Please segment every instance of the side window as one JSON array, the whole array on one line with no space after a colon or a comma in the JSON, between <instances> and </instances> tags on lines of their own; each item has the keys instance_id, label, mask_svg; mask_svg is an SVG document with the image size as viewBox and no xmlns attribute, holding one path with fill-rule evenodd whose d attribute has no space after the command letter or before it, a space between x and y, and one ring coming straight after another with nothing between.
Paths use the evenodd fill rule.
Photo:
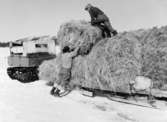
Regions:
<instances>
[{"instance_id":1,"label":"side window","mask_svg":"<svg viewBox=\"0 0 167 122\"><path fill-rule=\"evenodd\" d=\"M48 45L46 44L35 44L35 47L38 48L48 48Z\"/></svg>"}]
</instances>

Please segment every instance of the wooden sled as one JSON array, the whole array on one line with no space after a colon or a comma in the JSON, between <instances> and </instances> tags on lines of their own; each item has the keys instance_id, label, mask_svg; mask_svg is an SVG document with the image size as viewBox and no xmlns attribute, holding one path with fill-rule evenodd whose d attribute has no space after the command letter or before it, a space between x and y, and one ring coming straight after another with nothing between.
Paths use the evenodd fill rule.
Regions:
<instances>
[{"instance_id":1,"label":"wooden sled","mask_svg":"<svg viewBox=\"0 0 167 122\"><path fill-rule=\"evenodd\" d=\"M93 89L82 87L80 89L82 95L90 97L98 96L105 97L110 100L113 101L118 102L124 104L134 105L135 106L148 108L157 109L164 109L164 106L163 106L156 104L156 101L159 100L164 100L162 101L167 102L167 98L164 96L166 96L166 92L164 92L156 90L153 92L154 94L155 99L153 103L149 103L147 99L148 94L144 92L136 93L137 98L141 98L140 99L136 100L137 99L133 99L133 98L130 94L124 93L118 93L117 91L117 93L110 91L101 90L97 89ZM139 100L142 98L144 98L144 100ZM167 110L167 107L166 108Z\"/></svg>"}]
</instances>

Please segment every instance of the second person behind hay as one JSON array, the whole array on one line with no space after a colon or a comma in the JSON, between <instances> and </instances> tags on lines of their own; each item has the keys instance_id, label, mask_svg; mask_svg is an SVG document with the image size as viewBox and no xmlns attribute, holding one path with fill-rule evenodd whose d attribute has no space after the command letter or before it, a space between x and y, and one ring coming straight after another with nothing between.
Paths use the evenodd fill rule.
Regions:
<instances>
[{"instance_id":1,"label":"second person behind hay","mask_svg":"<svg viewBox=\"0 0 167 122\"><path fill-rule=\"evenodd\" d=\"M78 53L79 47L74 50L75 51L71 50L70 49L68 46L65 46L62 51L58 56L57 59L58 59L60 63L59 66L59 70L56 81L54 81L54 84L52 89L50 93L52 94L50 95L58 96L60 97L66 95L64 94L68 94L70 91L69 84L71 77L71 71L73 59Z\"/></svg>"}]
</instances>

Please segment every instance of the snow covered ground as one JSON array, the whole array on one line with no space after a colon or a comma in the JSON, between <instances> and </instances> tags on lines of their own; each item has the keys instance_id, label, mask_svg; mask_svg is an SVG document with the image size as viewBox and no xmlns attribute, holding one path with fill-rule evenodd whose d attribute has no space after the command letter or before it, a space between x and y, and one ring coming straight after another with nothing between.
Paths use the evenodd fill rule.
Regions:
<instances>
[{"instance_id":1,"label":"snow covered ground","mask_svg":"<svg viewBox=\"0 0 167 122\"><path fill-rule=\"evenodd\" d=\"M15 80L11 80L6 74L7 62L7 57L9 54L8 48L0 48L0 122L167 122L167 109L165 108L161 110L149 108L145 108L111 101L106 98L99 97L91 98L83 96L77 91L73 91L72 93L67 96L63 98L56 98L50 95L49 92L51 88L45 85L45 83L41 81L37 81L32 83L27 84L23 84Z\"/></svg>"}]
</instances>

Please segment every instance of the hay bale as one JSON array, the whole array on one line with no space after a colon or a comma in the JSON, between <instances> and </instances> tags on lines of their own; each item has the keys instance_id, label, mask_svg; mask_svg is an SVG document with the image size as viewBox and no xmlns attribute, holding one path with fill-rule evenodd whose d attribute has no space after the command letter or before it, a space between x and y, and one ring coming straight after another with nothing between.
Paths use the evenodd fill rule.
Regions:
<instances>
[{"instance_id":1,"label":"hay bale","mask_svg":"<svg viewBox=\"0 0 167 122\"><path fill-rule=\"evenodd\" d=\"M74 66L72 70L72 80L73 84L76 84L91 88L99 89L104 90L109 90L117 92L125 92L129 93L129 81L135 78L135 76L140 74L141 65L140 64L140 50L141 46L138 41L136 37L132 35L126 34L126 36L118 36L112 39L104 39L102 40L97 44L93 48L89 55L88 55L84 57L80 56L76 58L75 57Z\"/></svg>"},{"instance_id":2,"label":"hay bale","mask_svg":"<svg viewBox=\"0 0 167 122\"><path fill-rule=\"evenodd\" d=\"M153 29L148 30L148 31L143 38L142 42L143 44L142 50L143 50L141 54L142 56L142 71L141 71L143 75L145 75L150 78L154 81L154 88L160 88L167 84L167 26L165 27L158 28L154 27Z\"/></svg>"},{"instance_id":3,"label":"hay bale","mask_svg":"<svg viewBox=\"0 0 167 122\"><path fill-rule=\"evenodd\" d=\"M39 73L38 72L39 79L43 80L51 82L49 81L53 82L56 81L58 72L59 72L59 65L57 64L61 63L55 58L56 59L50 59L52 60L45 61L40 65L38 69Z\"/></svg>"},{"instance_id":4,"label":"hay bale","mask_svg":"<svg viewBox=\"0 0 167 122\"><path fill-rule=\"evenodd\" d=\"M97 42L102 38L101 30L98 28L90 25L90 23L83 21L70 21L60 26L60 30L58 31L57 38L59 43L62 47L67 46L68 46L72 49L78 47L80 47L79 54L88 54L90 51L93 45Z\"/></svg>"}]
</instances>

